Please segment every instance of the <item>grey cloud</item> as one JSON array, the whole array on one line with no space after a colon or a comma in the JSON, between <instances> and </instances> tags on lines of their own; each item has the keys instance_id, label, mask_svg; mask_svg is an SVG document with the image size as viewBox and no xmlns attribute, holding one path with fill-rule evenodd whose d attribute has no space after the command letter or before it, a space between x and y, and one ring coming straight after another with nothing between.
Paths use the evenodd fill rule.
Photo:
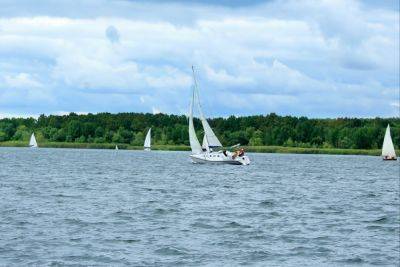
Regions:
<instances>
[{"instance_id":1,"label":"grey cloud","mask_svg":"<svg viewBox=\"0 0 400 267\"><path fill-rule=\"evenodd\" d=\"M118 30L113 25L109 25L111 26L108 26L105 33L106 33L106 36L111 43L119 43L120 35Z\"/></svg>"},{"instance_id":2,"label":"grey cloud","mask_svg":"<svg viewBox=\"0 0 400 267\"><path fill-rule=\"evenodd\" d=\"M352 58L348 58L343 61L342 66L349 69L360 70L366 71L371 70L373 70L377 68L377 65L373 62L366 60Z\"/></svg>"}]
</instances>

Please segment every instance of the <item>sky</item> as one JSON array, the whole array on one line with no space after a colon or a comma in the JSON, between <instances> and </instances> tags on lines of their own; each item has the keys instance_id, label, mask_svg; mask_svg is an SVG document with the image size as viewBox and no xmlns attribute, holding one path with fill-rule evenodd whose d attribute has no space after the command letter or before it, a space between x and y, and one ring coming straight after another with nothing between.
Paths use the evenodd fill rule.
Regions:
<instances>
[{"instance_id":1,"label":"sky","mask_svg":"<svg viewBox=\"0 0 400 267\"><path fill-rule=\"evenodd\" d=\"M280 115L305 116L316 118L357 117L399 117L399 5L397 0L374 1L370 0L272 0L268 1L256 0L211 0L167 1L89 0L76 1L66 0L0 0L0 117L36 117L41 114L95 113L102 112L140 112L178 114L188 114L192 83L191 66L195 66L204 113L207 117L256 115L274 112Z\"/></svg>"}]
</instances>

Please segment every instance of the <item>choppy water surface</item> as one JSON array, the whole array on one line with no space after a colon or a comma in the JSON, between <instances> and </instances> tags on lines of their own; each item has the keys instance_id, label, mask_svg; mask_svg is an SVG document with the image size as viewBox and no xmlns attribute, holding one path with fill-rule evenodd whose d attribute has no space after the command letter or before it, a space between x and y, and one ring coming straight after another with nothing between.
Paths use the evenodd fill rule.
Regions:
<instances>
[{"instance_id":1,"label":"choppy water surface","mask_svg":"<svg viewBox=\"0 0 400 267\"><path fill-rule=\"evenodd\" d=\"M305 266L378 265L396 265L399 261L399 162L383 162L379 157L264 154L250 154L253 164L247 167L237 166L195 165L189 163L187 152L142 152L136 151L0 148L0 265L91 265L188 266L211 265Z\"/></svg>"}]
</instances>

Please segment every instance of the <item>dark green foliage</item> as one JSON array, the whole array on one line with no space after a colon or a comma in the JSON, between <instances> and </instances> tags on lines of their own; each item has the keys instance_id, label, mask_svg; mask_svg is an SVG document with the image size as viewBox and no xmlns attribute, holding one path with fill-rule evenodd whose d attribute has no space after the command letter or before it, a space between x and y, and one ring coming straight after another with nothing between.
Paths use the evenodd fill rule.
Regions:
<instances>
[{"instance_id":1,"label":"dark green foliage","mask_svg":"<svg viewBox=\"0 0 400 267\"><path fill-rule=\"evenodd\" d=\"M258 146L282 146L304 148L379 149L382 143L386 126L390 123L392 131L392 138L397 148L400 142L400 118L379 118L369 119L349 118L327 119L310 119L303 117L279 116L272 113L265 116L258 116L219 118L209 119L210 124L225 146L229 146L239 143L243 145ZM31 118L26 119L18 118L0 120L0 142L9 141L27 141L31 133L35 132L38 140L44 142L97 143L95 144L110 143L125 144L131 146L143 146L144 139L148 129L152 127L152 143L156 145L188 145L188 125L186 116L168 115L163 114L123 113L115 114L105 113L81 115L70 113L69 115L59 116L52 115L48 116L42 115L36 120ZM203 134L200 121L195 119L194 123L200 141Z\"/></svg>"}]
</instances>

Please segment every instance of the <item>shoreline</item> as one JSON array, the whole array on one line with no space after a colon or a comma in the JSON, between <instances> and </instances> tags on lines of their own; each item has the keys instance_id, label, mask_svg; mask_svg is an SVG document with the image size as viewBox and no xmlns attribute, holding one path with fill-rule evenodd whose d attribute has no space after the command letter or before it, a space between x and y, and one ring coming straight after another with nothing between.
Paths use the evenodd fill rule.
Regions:
<instances>
[{"instance_id":1,"label":"shoreline","mask_svg":"<svg viewBox=\"0 0 400 267\"><path fill-rule=\"evenodd\" d=\"M307 148L295 147L273 146L242 146L246 152L267 153L299 154L320 154L343 155L358 155L381 156L381 149L351 149L329 148ZM56 142L39 142L39 146L45 148L67 148L90 149L114 149L116 144L120 150L143 150L143 146L135 146L127 144L97 143L78 143ZM151 150L176 151L190 151L190 147L185 145L153 145ZM0 142L0 147L27 147L28 142L14 141L8 141L4 142ZM400 154L400 150L396 150L396 154Z\"/></svg>"}]
</instances>

